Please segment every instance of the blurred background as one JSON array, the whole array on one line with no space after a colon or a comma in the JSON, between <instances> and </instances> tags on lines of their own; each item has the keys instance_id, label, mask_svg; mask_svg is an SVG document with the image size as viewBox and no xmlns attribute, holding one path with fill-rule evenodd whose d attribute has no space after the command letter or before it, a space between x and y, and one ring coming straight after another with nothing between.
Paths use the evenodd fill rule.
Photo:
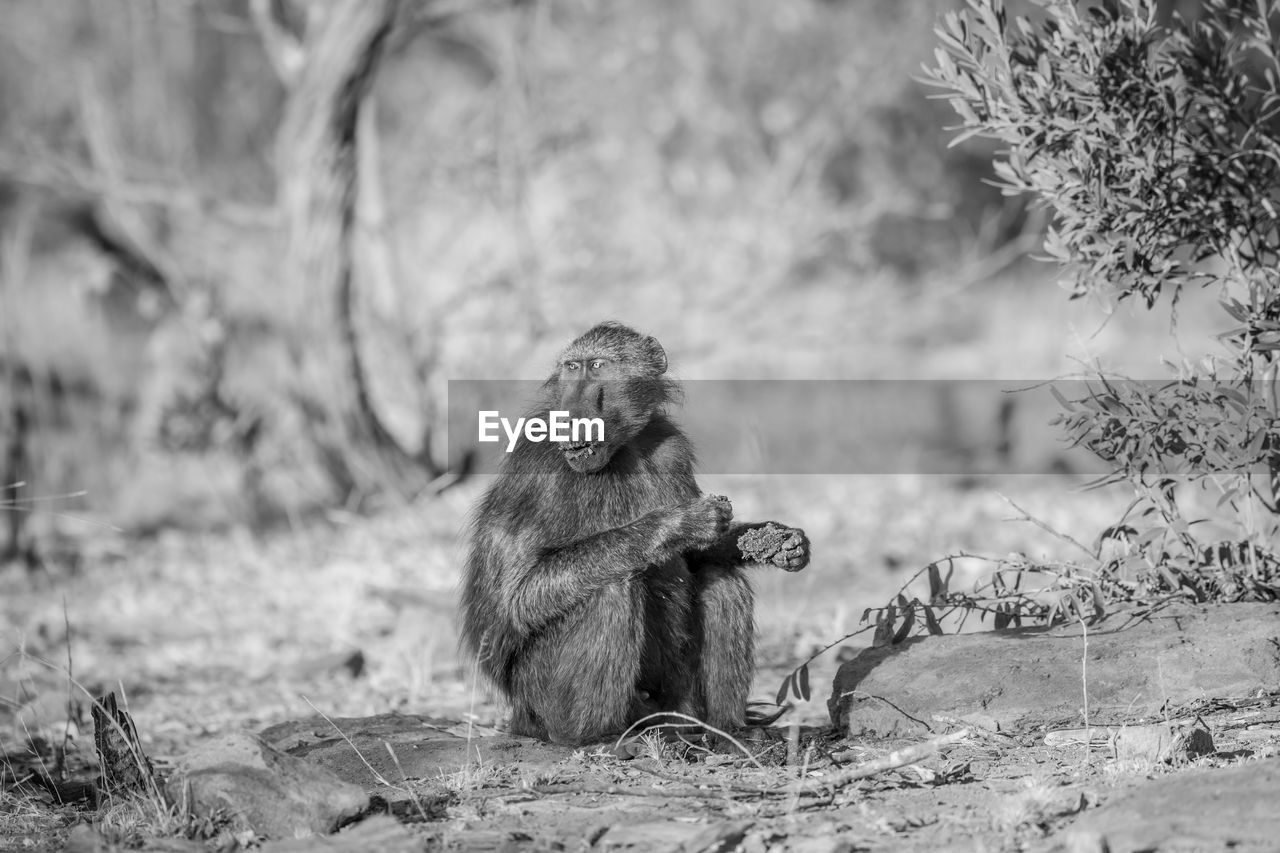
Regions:
<instances>
[{"instance_id":1,"label":"blurred background","mask_svg":"<svg viewBox=\"0 0 1280 853\"><path fill-rule=\"evenodd\" d=\"M1168 311L1068 300L1052 267L1035 261L1045 216L988 184L995 147L978 139L949 148L955 115L918 80L933 54L935 20L956 3L937 0L574 0L305 2L269 0L0 0L0 550L12 590L44 572L95 592L71 618L104 639L83 665L159 675L304 645L385 652L369 666L389 692L422 703L436 677L457 678L449 617L465 514L485 484L444 433L449 379L538 379L567 340L601 319L618 319L661 339L680 379L1046 379L1098 363L1141 379L1167 376L1162 359L1196 358L1208 339L1195 293L1184 298L1173 335ZM816 562L802 578L763 578L762 629L785 657L836 635L928 561L958 550L1056 550L1064 545L1032 525L1000 525L1011 509L973 477L711 477L703 486L732 496L739 517L776 517L810 530ZM934 444L982 457L1019 430L1045 431L1050 413L945 405L922 431ZM1002 486L1052 523L1089 540L1125 497L1073 492L1064 478L1016 478ZM65 618L53 585L34 598L10 597L9 622L54 656ZM176 605L204 629L191 637L167 624ZM160 641L128 652L138 635Z\"/></svg>"},{"instance_id":2,"label":"blurred background","mask_svg":"<svg viewBox=\"0 0 1280 853\"><path fill-rule=\"evenodd\" d=\"M988 184L993 146L976 139L949 149L951 109L917 80L932 55L932 26L946 5L928 0L706 0L621 4L593 0L493 3L402 3L358 119L352 317L374 413L406 452L427 460L433 476L458 466L439 434L448 378L537 378L567 339L600 319L616 318L660 337L681 378L1051 378L1099 356L1139 377L1161 378L1167 318L1139 318L1155 336L1136 340L1127 315L1107 321L1108 306L1068 304L1049 267L1024 260L1038 246L1043 217ZM7 401L0 483L25 482L19 496L89 493L61 504L129 530L277 523L338 502L354 506L387 493L378 482L343 483L296 387L312 350L339 350L339 337L307 305L333 299L324 279L290 274L288 212L275 202L295 157L282 116L309 93L281 78L268 53L272 36L245 0L4 0L0 46L0 399ZM263 3L278 34L320 54L308 3ZM342 396L336 378L311 381L313 397Z\"/></svg>"}]
</instances>

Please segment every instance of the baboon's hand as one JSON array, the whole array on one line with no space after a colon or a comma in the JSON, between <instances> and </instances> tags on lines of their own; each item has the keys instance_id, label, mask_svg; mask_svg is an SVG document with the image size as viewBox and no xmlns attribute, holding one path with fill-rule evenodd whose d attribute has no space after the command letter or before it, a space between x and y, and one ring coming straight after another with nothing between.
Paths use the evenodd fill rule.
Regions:
<instances>
[{"instance_id":1,"label":"baboon's hand","mask_svg":"<svg viewBox=\"0 0 1280 853\"><path fill-rule=\"evenodd\" d=\"M810 543L804 531L771 522L744 532L738 539L738 546L745 559L755 563L770 564L788 571L798 571L808 565L810 558Z\"/></svg>"},{"instance_id":2,"label":"baboon's hand","mask_svg":"<svg viewBox=\"0 0 1280 853\"><path fill-rule=\"evenodd\" d=\"M709 548L721 540L729 530L732 522L732 505L728 499L721 496L710 495L677 507L674 511L678 520L678 531L673 531L673 536L678 540L672 543L683 549L695 550Z\"/></svg>"},{"instance_id":3,"label":"baboon's hand","mask_svg":"<svg viewBox=\"0 0 1280 853\"><path fill-rule=\"evenodd\" d=\"M798 528L785 528L788 535L771 559L772 564L787 571L798 571L806 567L810 561L810 543L804 531Z\"/></svg>"}]
</instances>

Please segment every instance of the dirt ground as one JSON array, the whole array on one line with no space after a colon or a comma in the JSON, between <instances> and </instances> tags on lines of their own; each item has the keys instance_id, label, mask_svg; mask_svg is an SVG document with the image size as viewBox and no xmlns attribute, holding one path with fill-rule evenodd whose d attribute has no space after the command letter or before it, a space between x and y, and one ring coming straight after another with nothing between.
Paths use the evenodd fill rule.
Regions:
<instances>
[{"instance_id":1,"label":"dirt ground","mask_svg":"<svg viewBox=\"0 0 1280 853\"><path fill-rule=\"evenodd\" d=\"M1192 841L1195 849L1274 849L1280 822L1272 807L1280 761L1280 694L1247 700L1205 703L1193 716L1214 739L1203 755L1166 761L1096 731L1088 744L1077 734L1045 729L1019 737L978 731L917 761L858 780L841 779L898 751L921 747L921 741L847 741L824 726L762 730L743 744L753 757L723 742L712 749L649 738L633 760L619 759L609 748L566 750L485 732L483 738L458 726L455 742L425 733L419 720L334 721L351 740L338 738L320 721L274 729L272 737L285 742L301 731L310 744L295 750L349 778L369 780L370 770L352 749L372 757L389 742L404 763L393 766L413 777L451 753L477 756L463 769L426 784L410 782L378 789L398 815L416 825L432 849L478 850L615 849L863 850L1007 850L1104 849L1099 841L1080 849L1081 840L1105 836L1110 850L1189 849L1170 845ZM379 774L395 777L391 764L371 759Z\"/></svg>"},{"instance_id":2,"label":"dirt ground","mask_svg":"<svg viewBox=\"0 0 1280 853\"><path fill-rule=\"evenodd\" d=\"M1276 818L1247 793L1276 791L1280 714L1276 694L1211 698L1180 711L1199 717L1212 736L1212 752L1175 763L1114 755L1114 742L1045 738L1065 722L1057 718L1009 735L980 730L924 759L853 781L839 781L852 768L929 739L848 740L830 731L825 702L837 663L834 649L813 667L814 698L746 744L755 759L722 745L713 750L655 741L630 760L597 750L555 750L530 763L485 752L509 738L493 733L504 714L458 655L453 613L461 529L479 486L448 493L439 501L366 520L339 516L295 532L259 539L235 531L130 542L98 531L81 537L80 558L30 576L19 566L0 569L0 754L0 850L58 850L78 824L91 824L103 844L161 850L196 830L137 810L127 813L62 806L28 782L32 770L87 779L93 775L88 697L113 690L127 701L145 748L162 773L209 735L325 716L359 736L360 719L398 713L474 723L470 742L451 759L421 764L385 790L371 777L360 780L408 824L424 849L741 851L1223 849L1275 849ZM858 626L862 608L886 602L911 572L944 552L1053 554L1061 545L1032 525L1004 523L1009 507L991 490L958 489L929 479L824 483L815 479L792 484L703 483L733 496L740 517L794 519L811 532L815 564L799 576L757 578L759 635L757 697L768 697L803 656ZM1097 529L1124 496L1070 495L1058 483L1016 483L1012 497L1068 532ZM228 851L244 840L216 836L192 844ZM1212 803L1211 824L1187 809Z\"/></svg>"}]
</instances>

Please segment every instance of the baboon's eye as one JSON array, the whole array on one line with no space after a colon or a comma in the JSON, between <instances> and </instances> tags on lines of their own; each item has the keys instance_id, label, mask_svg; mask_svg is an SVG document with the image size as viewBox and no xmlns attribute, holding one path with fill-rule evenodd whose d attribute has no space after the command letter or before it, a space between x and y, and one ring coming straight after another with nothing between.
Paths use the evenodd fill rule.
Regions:
<instances>
[{"instance_id":1,"label":"baboon's eye","mask_svg":"<svg viewBox=\"0 0 1280 853\"><path fill-rule=\"evenodd\" d=\"M579 369L579 366L577 362L568 361L564 363L564 369L571 371L575 371Z\"/></svg>"},{"instance_id":2,"label":"baboon's eye","mask_svg":"<svg viewBox=\"0 0 1280 853\"><path fill-rule=\"evenodd\" d=\"M593 360L590 364L591 369L596 370L603 369L606 363L603 359L596 359L598 360Z\"/></svg>"}]
</instances>

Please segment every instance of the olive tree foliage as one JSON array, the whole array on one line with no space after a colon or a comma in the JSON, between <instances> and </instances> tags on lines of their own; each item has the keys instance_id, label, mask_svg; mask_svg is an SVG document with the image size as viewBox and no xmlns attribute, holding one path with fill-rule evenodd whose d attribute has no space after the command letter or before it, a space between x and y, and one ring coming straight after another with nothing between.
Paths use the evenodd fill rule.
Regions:
<instances>
[{"instance_id":1,"label":"olive tree foliage","mask_svg":"<svg viewBox=\"0 0 1280 853\"><path fill-rule=\"evenodd\" d=\"M1042 11L1034 20L1009 17L1001 0L967 0L967 8L943 17L931 80L943 88L963 122L959 137L992 136L1007 146L994 166L1006 193L1032 195L1052 212L1045 253L1063 266L1074 295L1139 300L1148 307L1191 286L1215 286L1232 328L1220 336L1221 352L1164 382L1138 382L1098 374L1084 395L1059 396L1065 410L1058 420L1072 438L1108 462L1112 472L1099 483L1128 482L1136 489L1130 512L1098 540L1101 555L1109 538L1124 544L1108 567L1128 593L1179 592L1201 599L1280 598L1280 573L1273 544L1280 529L1280 423L1277 417L1277 359L1280 346L1280 50L1274 26L1280 15L1279 0L1206 0L1197 19L1158 23L1155 0L1109 0L1083 8L1071 0L1035 0ZM1219 509L1212 524L1190 516L1189 483L1211 492Z\"/></svg>"}]
</instances>

